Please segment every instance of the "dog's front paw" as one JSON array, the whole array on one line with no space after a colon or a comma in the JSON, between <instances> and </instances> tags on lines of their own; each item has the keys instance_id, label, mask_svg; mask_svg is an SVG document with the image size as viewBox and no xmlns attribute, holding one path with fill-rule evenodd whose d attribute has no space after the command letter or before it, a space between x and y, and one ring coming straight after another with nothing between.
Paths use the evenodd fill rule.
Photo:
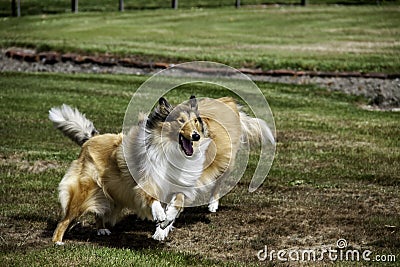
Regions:
<instances>
[{"instance_id":1,"label":"dog's front paw","mask_svg":"<svg viewBox=\"0 0 400 267\"><path fill-rule=\"evenodd\" d=\"M54 243L56 246L61 246L65 245L65 243L61 241L58 241Z\"/></svg>"},{"instance_id":2,"label":"dog's front paw","mask_svg":"<svg viewBox=\"0 0 400 267\"><path fill-rule=\"evenodd\" d=\"M168 236L169 232L173 230L173 227L171 222L165 229L162 229L160 225L158 225L154 234L152 237L154 240L161 241L166 240L164 239Z\"/></svg>"},{"instance_id":3,"label":"dog's front paw","mask_svg":"<svg viewBox=\"0 0 400 267\"><path fill-rule=\"evenodd\" d=\"M166 220L166 215L164 209L162 207L160 202L158 201L154 201L151 207L152 211L153 220L157 222L162 222Z\"/></svg>"},{"instance_id":4,"label":"dog's front paw","mask_svg":"<svg viewBox=\"0 0 400 267\"><path fill-rule=\"evenodd\" d=\"M166 220L171 221L172 221L179 217L180 212L181 210L176 207L172 205L170 205L167 207L166 214Z\"/></svg>"},{"instance_id":5,"label":"dog's front paw","mask_svg":"<svg viewBox=\"0 0 400 267\"><path fill-rule=\"evenodd\" d=\"M166 220L160 223L159 226L160 228L164 230L165 229L170 225L172 225L174 222L174 220L170 220L166 219Z\"/></svg>"},{"instance_id":6,"label":"dog's front paw","mask_svg":"<svg viewBox=\"0 0 400 267\"><path fill-rule=\"evenodd\" d=\"M219 205L219 201L218 200L214 200L210 202L208 206L209 211L213 213L215 213L218 209Z\"/></svg>"},{"instance_id":7,"label":"dog's front paw","mask_svg":"<svg viewBox=\"0 0 400 267\"><path fill-rule=\"evenodd\" d=\"M111 233L112 232L108 229L98 229L97 231L97 235L110 235Z\"/></svg>"}]
</instances>

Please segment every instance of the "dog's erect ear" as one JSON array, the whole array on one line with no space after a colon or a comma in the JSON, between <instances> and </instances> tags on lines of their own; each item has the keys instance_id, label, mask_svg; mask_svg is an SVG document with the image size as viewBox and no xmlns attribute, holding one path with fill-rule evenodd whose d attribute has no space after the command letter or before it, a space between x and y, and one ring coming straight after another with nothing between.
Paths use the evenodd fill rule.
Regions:
<instances>
[{"instance_id":1,"label":"dog's erect ear","mask_svg":"<svg viewBox=\"0 0 400 267\"><path fill-rule=\"evenodd\" d=\"M169 115L173 108L168 102L165 98L161 97L158 102L158 106L153 110L148 117L146 125L147 128L151 129L157 127L157 124L161 122L165 122L166 119Z\"/></svg>"},{"instance_id":2,"label":"dog's erect ear","mask_svg":"<svg viewBox=\"0 0 400 267\"><path fill-rule=\"evenodd\" d=\"M159 106L164 106L168 108L172 107L171 106L169 103L164 97L160 97L158 103L159 101Z\"/></svg>"},{"instance_id":3,"label":"dog's erect ear","mask_svg":"<svg viewBox=\"0 0 400 267\"><path fill-rule=\"evenodd\" d=\"M170 106L170 105L167 100L163 97L160 97L158 102L159 102L160 107L162 105L166 106Z\"/></svg>"},{"instance_id":4,"label":"dog's erect ear","mask_svg":"<svg viewBox=\"0 0 400 267\"><path fill-rule=\"evenodd\" d=\"M193 95L191 95L189 102L191 109L195 110L196 111L198 110L198 106L196 97Z\"/></svg>"},{"instance_id":5,"label":"dog's erect ear","mask_svg":"<svg viewBox=\"0 0 400 267\"><path fill-rule=\"evenodd\" d=\"M171 112L172 108L172 107L167 100L163 97L161 97L158 102L159 102L159 112L163 114L163 115L167 115Z\"/></svg>"}]
</instances>

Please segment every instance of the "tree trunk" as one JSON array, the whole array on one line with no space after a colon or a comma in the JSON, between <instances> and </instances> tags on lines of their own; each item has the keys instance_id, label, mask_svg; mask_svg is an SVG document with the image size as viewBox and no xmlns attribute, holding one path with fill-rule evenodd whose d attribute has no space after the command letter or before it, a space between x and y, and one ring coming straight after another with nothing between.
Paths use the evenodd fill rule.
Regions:
<instances>
[{"instance_id":1,"label":"tree trunk","mask_svg":"<svg viewBox=\"0 0 400 267\"><path fill-rule=\"evenodd\" d=\"M20 17L21 15L21 11L20 0L12 0L11 3L11 15L15 17L16 16Z\"/></svg>"},{"instance_id":2,"label":"tree trunk","mask_svg":"<svg viewBox=\"0 0 400 267\"><path fill-rule=\"evenodd\" d=\"M240 0L236 0L235 5L236 8L240 8Z\"/></svg>"},{"instance_id":3,"label":"tree trunk","mask_svg":"<svg viewBox=\"0 0 400 267\"><path fill-rule=\"evenodd\" d=\"M177 9L178 7L178 0L172 0L171 3L173 9Z\"/></svg>"},{"instance_id":4,"label":"tree trunk","mask_svg":"<svg viewBox=\"0 0 400 267\"><path fill-rule=\"evenodd\" d=\"M74 13L78 13L78 0L71 0L71 12Z\"/></svg>"}]
</instances>

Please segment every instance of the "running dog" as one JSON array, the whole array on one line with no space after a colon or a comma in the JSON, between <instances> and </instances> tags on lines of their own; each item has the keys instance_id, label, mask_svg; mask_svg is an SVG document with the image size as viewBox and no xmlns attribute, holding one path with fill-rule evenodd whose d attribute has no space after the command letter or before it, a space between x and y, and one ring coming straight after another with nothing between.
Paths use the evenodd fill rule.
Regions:
<instances>
[{"instance_id":1,"label":"running dog","mask_svg":"<svg viewBox=\"0 0 400 267\"><path fill-rule=\"evenodd\" d=\"M156 221L157 225L153 238L157 240L164 240L172 229L173 223L185 207L200 197L208 196L210 212L217 212L221 185L234 166L235 158L242 142L257 143L274 142L274 136L265 121L251 117L244 113L232 98L226 97L217 99L203 98L198 101L193 95L189 101L174 107L164 98L160 98L157 105L149 115L139 114L139 123L126 134L99 134L92 122L76 109L66 105L52 108L49 112L49 118L59 130L82 147L78 159L74 160L58 187L63 219L58 224L52 239L56 244L63 245L63 236L70 223L89 211L96 215L97 234L102 235L109 235L108 226L114 226L121 218L123 209L128 208L141 218Z\"/></svg>"}]
</instances>

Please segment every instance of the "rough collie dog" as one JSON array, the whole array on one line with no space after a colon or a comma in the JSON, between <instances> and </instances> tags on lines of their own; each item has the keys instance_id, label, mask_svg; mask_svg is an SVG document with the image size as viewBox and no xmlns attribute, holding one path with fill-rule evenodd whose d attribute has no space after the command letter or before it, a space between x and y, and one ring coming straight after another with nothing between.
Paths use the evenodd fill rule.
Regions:
<instances>
[{"instance_id":1,"label":"rough collie dog","mask_svg":"<svg viewBox=\"0 0 400 267\"><path fill-rule=\"evenodd\" d=\"M193 95L190 100L176 107L171 106L165 98L160 98L157 105L149 115L140 114L139 124L131 129L128 134L99 134L92 122L77 110L65 105L49 110L49 117L56 127L82 147L78 160L74 160L59 185L59 199L61 204L63 217L58 224L53 236L53 243L62 244L64 234L70 223L89 211L96 215L97 234L102 235L109 235L108 226L114 226L121 217L123 209L128 208L141 218L157 222L156 230L153 239L164 240L171 230L174 221L186 206L190 206L197 198L207 196L210 211L215 213L218 208L218 202L221 184L234 165L236 154L243 140L254 142L274 142L273 134L263 120L252 118L241 111L233 99L227 97L216 99L204 98L198 101Z\"/></svg>"}]
</instances>

